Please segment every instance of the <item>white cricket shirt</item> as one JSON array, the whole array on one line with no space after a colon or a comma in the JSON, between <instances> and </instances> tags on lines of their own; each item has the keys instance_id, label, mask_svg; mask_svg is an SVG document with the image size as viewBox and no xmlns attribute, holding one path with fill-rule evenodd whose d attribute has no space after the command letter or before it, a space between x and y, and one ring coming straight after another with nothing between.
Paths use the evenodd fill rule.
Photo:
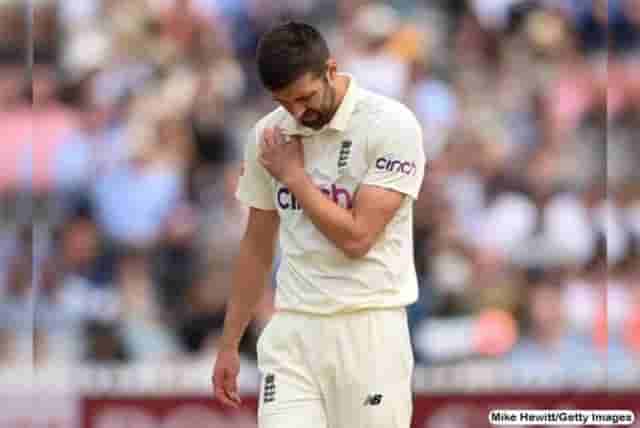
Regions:
<instances>
[{"instance_id":1,"label":"white cricket shirt","mask_svg":"<svg viewBox=\"0 0 640 428\"><path fill-rule=\"evenodd\" d=\"M277 275L276 305L277 309L320 314L328 314L372 308L400 307L415 302L418 290L413 251L413 200L417 197L424 174L425 162L421 127L413 113L399 102L358 87L354 78L349 75L350 83L342 102L330 123L317 131L299 125L285 109L280 107L261 119L253 129L245 149L245 167L239 181L237 197L250 206L261 209L278 210L280 221L279 239L283 257ZM287 134L303 135L305 168L315 184L334 202L347 209L351 208L360 184L374 185L395 190L406 195L403 203L371 249L363 258L350 259L317 229L301 208L292 192L272 177L257 161L260 139L265 128L281 126Z\"/></svg>"}]
</instances>

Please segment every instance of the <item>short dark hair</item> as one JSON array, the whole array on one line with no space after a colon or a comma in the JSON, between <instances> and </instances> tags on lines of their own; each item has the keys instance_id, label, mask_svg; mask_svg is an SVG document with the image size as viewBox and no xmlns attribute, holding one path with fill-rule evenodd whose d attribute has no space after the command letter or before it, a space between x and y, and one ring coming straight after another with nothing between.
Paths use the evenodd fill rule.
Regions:
<instances>
[{"instance_id":1,"label":"short dark hair","mask_svg":"<svg viewBox=\"0 0 640 428\"><path fill-rule=\"evenodd\" d=\"M258 73L263 84L266 88L273 91L282 89L294 82L308 72L311 72L318 76L326 70L326 63L329 58L329 50L326 42L320 32L310 25L298 22L287 22L273 28L262 37L257 47L257 63Z\"/></svg>"}]
</instances>

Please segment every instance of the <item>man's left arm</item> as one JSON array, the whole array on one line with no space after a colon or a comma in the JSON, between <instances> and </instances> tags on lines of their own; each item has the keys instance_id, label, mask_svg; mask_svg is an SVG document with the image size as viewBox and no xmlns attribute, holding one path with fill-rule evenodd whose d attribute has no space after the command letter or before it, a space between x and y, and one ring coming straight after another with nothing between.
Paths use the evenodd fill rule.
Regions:
<instances>
[{"instance_id":1,"label":"man's left arm","mask_svg":"<svg viewBox=\"0 0 640 428\"><path fill-rule=\"evenodd\" d=\"M305 213L320 231L349 257L358 258L366 255L386 226L391 221L406 196L416 199L423 179L425 164L421 127L413 115L408 110L402 120L394 121L393 134L386 132L372 138L372 160L365 177L356 194L352 211L339 206L329 199L315 186L311 178L305 173L303 168L287 166L288 173L282 175L281 179L294 195Z\"/></svg>"},{"instance_id":2,"label":"man's left arm","mask_svg":"<svg viewBox=\"0 0 640 428\"><path fill-rule=\"evenodd\" d=\"M308 175L302 174L299 179L290 181L287 185L306 214L315 226L330 240L350 258L359 258L366 255L402 203L405 195L397 191L371 185L361 185L356 194L352 210L341 207L328 198L316 187Z\"/></svg>"}]
</instances>

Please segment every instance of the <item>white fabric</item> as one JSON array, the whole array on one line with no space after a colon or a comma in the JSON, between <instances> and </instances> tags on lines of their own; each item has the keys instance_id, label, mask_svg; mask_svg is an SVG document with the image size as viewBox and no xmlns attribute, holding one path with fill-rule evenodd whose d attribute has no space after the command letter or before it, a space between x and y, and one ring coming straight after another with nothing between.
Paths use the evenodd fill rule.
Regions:
<instances>
[{"instance_id":1,"label":"white fabric","mask_svg":"<svg viewBox=\"0 0 640 428\"><path fill-rule=\"evenodd\" d=\"M338 427L361 428L410 428L412 405L411 395L413 359L405 309L392 309L325 316L283 312L275 314L258 341L258 364L262 377L258 416L260 428L329 428Z\"/></svg>"},{"instance_id":2,"label":"white fabric","mask_svg":"<svg viewBox=\"0 0 640 428\"><path fill-rule=\"evenodd\" d=\"M403 105L390 99L359 88L352 76L348 91L332 121L318 132L297 125L292 117L282 108L275 110L257 124L246 147L245 170L239 181L237 197L248 205L261 209L277 209L281 219L279 235L284 257L278 273L277 308L324 314L370 308L406 306L417 299L417 282L413 257L412 214L413 199L417 198L424 172L425 160L420 126L414 115ZM264 129L276 125L283 126L287 133L304 135L305 168L316 184L335 202L346 208L353 203L357 189L361 183L392 189L407 195L398 211L367 255L357 260L350 259L318 230L300 208L290 191L270 176L256 161L258 139ZM345 166L339 167L341 151L347 158Z\"/></svg>"}]
</instances>

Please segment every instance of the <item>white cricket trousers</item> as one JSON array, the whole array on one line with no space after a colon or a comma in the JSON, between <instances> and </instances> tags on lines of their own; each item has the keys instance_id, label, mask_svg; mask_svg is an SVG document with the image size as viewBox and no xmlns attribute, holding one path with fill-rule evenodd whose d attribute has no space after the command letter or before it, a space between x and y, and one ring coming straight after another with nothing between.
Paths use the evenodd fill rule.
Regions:
<instances>
[{"instance_id":1,"label":"white cricket trousers","mask_svg":"<svg viewBox=\"0 0 640 428\"><path fill-rule=\"evenodd\" d=\"M265 328L258 341L258 364L262 377L258 412L259 428L410 428L412 413L412 375L414 363L405 308L368 310L327 316L278 311Z\"/></svg>"}]
</instances>

